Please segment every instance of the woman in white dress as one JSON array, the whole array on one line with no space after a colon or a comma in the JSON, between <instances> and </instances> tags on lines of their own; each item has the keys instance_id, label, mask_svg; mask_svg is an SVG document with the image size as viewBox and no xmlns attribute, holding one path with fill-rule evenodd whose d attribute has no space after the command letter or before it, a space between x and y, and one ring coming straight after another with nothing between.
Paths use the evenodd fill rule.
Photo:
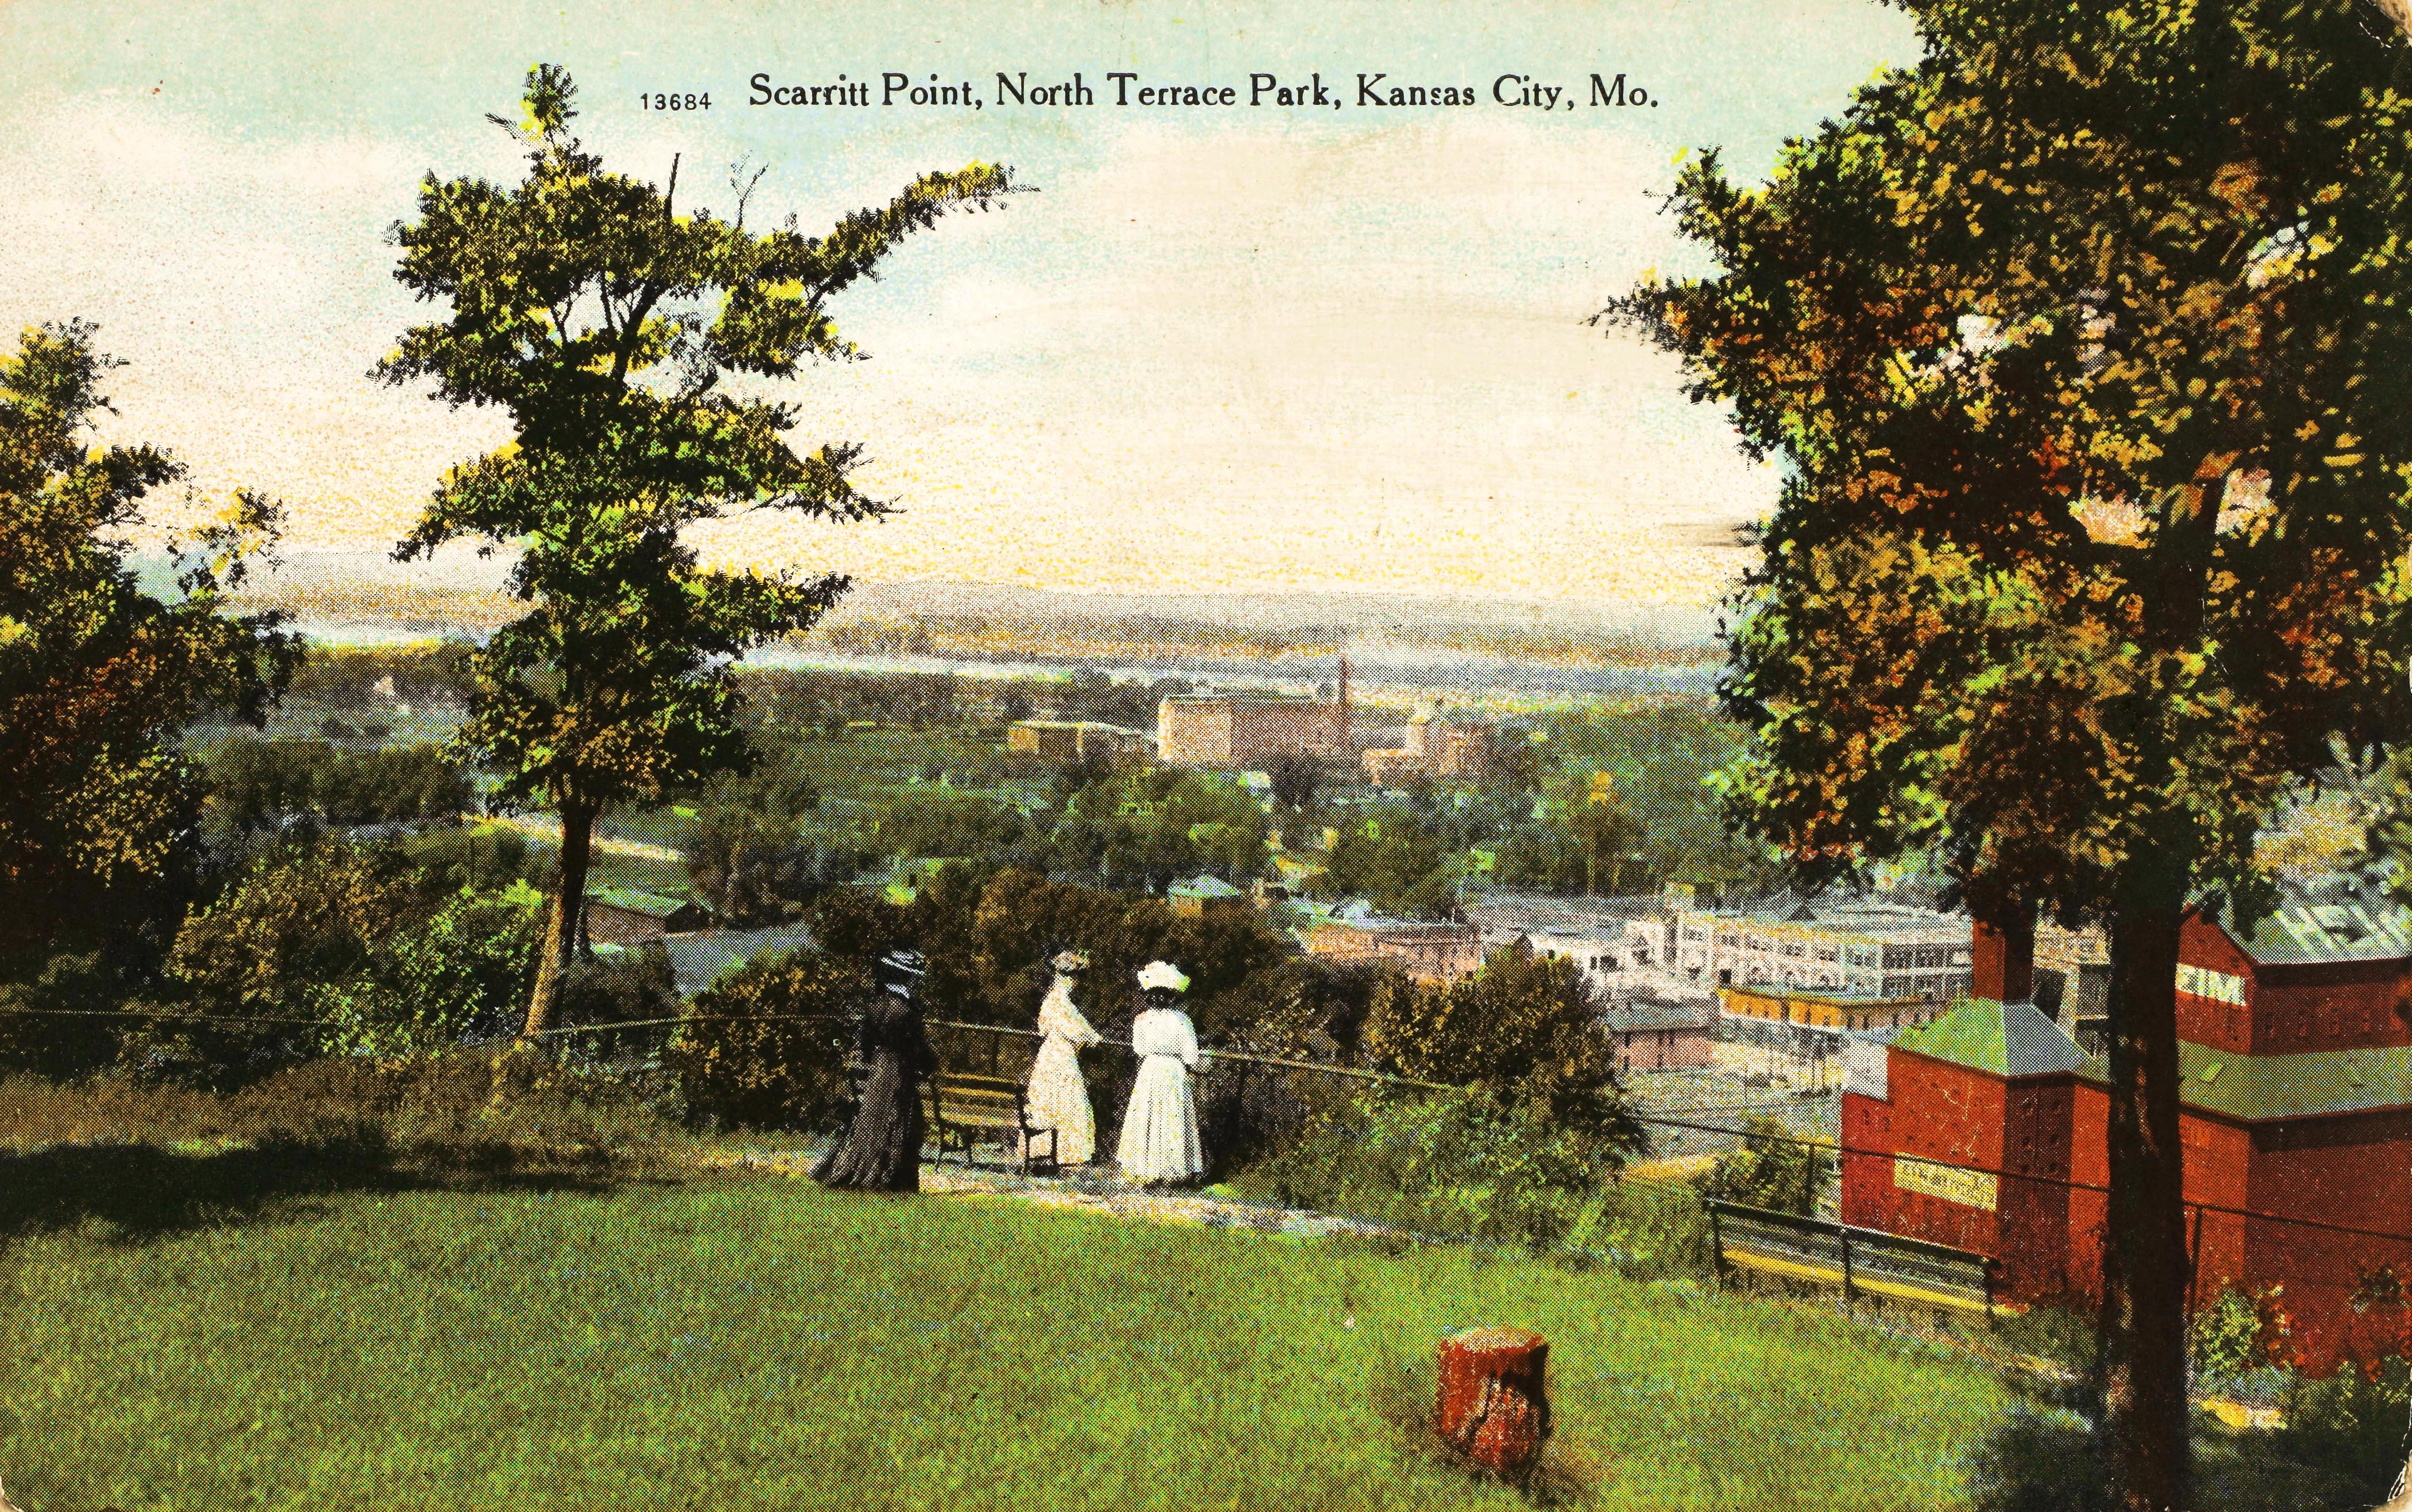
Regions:
<instances>
[{"instance_id":1,"label":"woman in white dress","mask_svg":"<svg viewBox=\"0 0 2412 1512\"><path fill-rule=\"evenodd\" d=\"M1116 1161L1124 1179L1140 1182L1182 1182L1200 1176L1205 1168L1190 1084L1190 1072L1198 1066L1199 1053L1193 1023L1178 1006L1189 979L1168 962L1155 962L1138 975L1146 1006L1132 1023L1132 1046L1142 1061L1121 1127Z\"/></svg>"},{"instance_id":2,"label":"woman in white dress","mask_svg":"<svg viewBox=\"0 0 2412 1512\"><path fill-rule=\"evenodd\" d=\"M1052 960L1054 978L1038 1012L1037 1027L1044 1039L1036 1056L1026 1089L1031 1127L1053 1131L1052 1154L1062 1167L1085 1164L1094 1157L1096 1142L1095 1115L1077 1055L1080 1048L1099 1043L1101 1038L1073 1002L1073 988L1089 962L1083 953L1066 950ZM1041 1155L1050 1151L1047 1139L1037 1140Z\"/></svg>"}]
</instances>

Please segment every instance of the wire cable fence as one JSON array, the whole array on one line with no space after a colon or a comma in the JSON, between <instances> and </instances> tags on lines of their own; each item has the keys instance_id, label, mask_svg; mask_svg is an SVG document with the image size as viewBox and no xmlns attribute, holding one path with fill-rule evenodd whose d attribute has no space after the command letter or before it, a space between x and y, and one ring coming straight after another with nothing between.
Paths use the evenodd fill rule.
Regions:
<instances>
[{"instance_id":1,"label":"wire cable fence","mask_svg":"<svg viewBox=\"0 0 2412 1512\"><path fill-rule=\"evenodd\" d=\"M1870 1193L1918 1211L1917 1233L1898 1235L1905 1248L1926 1243L1993 1260L2010 1290L2033 1297L2089 1292L2111 1192L2109 1183L1996 1164L1990 1165L1714 1120L1784 1109L1791 1104L1763 1100L1632 1109L1658 1150L1690 1137L1694 1152L1721 1157L1743 1148L1797 1150L1817 1177L1789 1217L1834 1226L1818 1212L1820 1191L1840 1186L1841 1208L1866 1210ZM2182 1205L2187 1228L2189 1308L2199 1313L2257 1290L2254 1277L2283 1273L2282 1297L2258 1288L2268 1326L2282 1329L2307 1317L2319 1320L2320 1354L2371 1359L2412 1352L2412 1232L2194 1196ZM1221 1110L1288 1099L1310 1108L1333 1107L1335 1090L1383 1099L1463 1099L1472 1089L1359 1067L1225 1048L1201 1051L1200 1108L1211 1125ZM706 1024L819 1023L832 1030L831 1042L850 1041L851 1014L693 1014L557 1026L532 1037L561 1046L586 1044L592 1063L653 1064L681 1030ZM943 1064L1023 1079L1041 1036L1037 1031L986 1021L925 1020ZM269 1034L326 1030L325 1021L287 1015L227 1015L168 1009L10 1008L0 1017L85 1020ZM1709 1238L1709 1268L1722 1272L1726 1249L1699 1185L1611 1161L1589 1173L1594 1192L1630 1193L1663 1227L1673 1207L1685 1205ZM1092 1095L1106 1123L1122 1106L1137 1062L1126 1054L1092 1075ZM1581 1242L1613 1231L1624 1215L1594 1199L1580 1206L1571 1236ZM1126 1051L1130 1041L1109 1035L1099 1048ZM1826 1243L1814 1236L1800 1242L1804 1254ZM1351 1213L1382 1222L1384 1212Z\"/></svg>"}]
</instances>

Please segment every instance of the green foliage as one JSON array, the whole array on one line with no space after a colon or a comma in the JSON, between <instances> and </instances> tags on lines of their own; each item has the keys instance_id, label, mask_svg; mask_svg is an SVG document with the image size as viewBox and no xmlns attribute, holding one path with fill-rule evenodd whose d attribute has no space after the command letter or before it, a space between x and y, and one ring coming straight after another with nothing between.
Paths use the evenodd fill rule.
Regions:
<instances>
[{"instance_id":1,"label":"green foliage","mask_svg":"<svg viewBox=\"0 0 2412 1512\"><path fill-rule=\"evenodd\" d=\"M102 1016L119 1011L147 984L133 963L115 952L51 955L22 980L0 982L0 1069L26 1071L56 1079L76 1078L99 1068L114 1059L125 1021Z\"/></svg>"},{"instance_id":2,"label":"green foliage","mask_svg":"<svg viewBox=\"0 0 2412 1512\"><path fill-rule=\"evenodd\" d=\"M648 802L747 761L730 667L751 647L813 625L845 593L848 580L705 569L681 532L740 508L853 521L887 512L850 481L861 448L833 443L805 455L789 445L793 405L743 395L725 378L791 378L806 361L860 356L837 332L827 307L906 237L957 206L986 207L1011 188L1008 171L985 165L922 176L887 207L848 215L825 238L744 228L748 183L732 183L734 218L673 204L670 191L609 170L569 133L575 91L565 71L544 65L529 71L520 129L528 172L508 189L474 177L421 183L416 220L395 227L399 282L449 315L407 330L375 374L395 385L431 379L438 401L506 410L511 442L449 472L398 553L416 558L463 536L516 549L508 592L530 606L471 657L472 697L458 747L501 772L500 800L552 806L566 828L556 926L565 926L583 891L587 831L613 805ZM530 1020L548 1016L543 976ZM566 962L572 932L556 927L556 948Z\"/></svg>"},{"instance_id":3,"label":"green foliage","mask_svg":"<svg viewBox=\"0 0 2412 1512\"><path fill-rule=\"evenodd\" d=\"M1372 1002L1364 1033L1365 1050L1378 1067L1407 1079L1478 1088L1502 1105L1539 1110L1551 1125L1582 1141L1594 1159L1610 1169L1647 1138L1615 1082L1613 1050L1598 1023L1598 1008L1573 962L1514 947L1493 951L1478 973L1451 983L1417 984L1399 976L1386 981Z\"/></svg>"},{"instance_id":4,"label":"green foliage","mask_svg":"<svg viewBox=\"0 0 2412 1512\"><path fill-rule=\"evenodd\" d=\"M1807 1215L1816 1214L1817 1194L1835 1168L1831 1155L1801 1143L1779 1120L1751 1118L1741 1148L1719 1155L1710 1170L1699 1177L1698 1186L1705 1196L1775 1211Z\"/></svg>"},{"instance_id":5,"label":"green foliage","mask_svg":"<svg viewBox=\"0 0 2412 1512\"><path fill-rule=\"evenodd\" d=\"M538 937L536 921L537 895L523 886L500 896L456 893L426 917L410 921L376 942L373 962L346 982L331 985L317 1003L326 1022L318 1042L326 1052L392 1057L448 1050L475 1030L495 1035L507 1027L510 1007L523 999L534 978Z\"/></svg>"},{"instance_id":6,"label":"green foliage","mask_svg":"<svg viewBox=\"0 0 2412 1512\"><path fill-rule=\"evenodd\" d=\"M449 639L392 645L357 646L327 643L310 646L294 671L288 692L290 702L363 710L379 706L386 698L415 705L465 702L469 688L468 661L473 648L464 640Z\"/></svg>"},{"instance_id":7,"label":"green foliage","mask_svg":"<svg viewBox=\"0 0 2412 1512\"><path fill-rule=\"evenodd\" d=\"M298 641L274 614L232 616L222 611L244 578L247 556L272 540L280 516L271 502L246 492L195 538L169 542L175 587L162 597L142 589L128 560L149 494L184 477L183 464L150 446L96 445L92 428L110 406L99 387L112 362L94 350L92 327L75 323L26 329L14 354L0 360L0 907L10 920L9 944L0 947L0 980L38 976L54 951L97 947L154 957L184 903L195 863L200 776L176 747L181 729L204 709L259 725L298 658Z\"/></svg>"},{"instance_id":8,"label":"green foliage","mask_svg":"<svg viewBox=\"0 0 2412 1512\"><path fill-rule=\"evenodd\" d=\"M2231 1284L2225 1287L2211 1305L2196 1313L2191 1323L2193 1358L2199 1372L2212 1378L2230 1378L2261 1368L2288 1365L2292 1359L2289 1320L2284 1310L2282 1284L2252 1289Z\"/></svg>"},{"instance_id":9,"label":"green foliage","mask_svg":"<svg viewBox=\"0 0 2412 1512\"><path fill-rule=\"evenodd\" d=\"M219 745L207 759L211 816L219 824L244 833L273 827L289 816L306 815L322 824L344 827L459 817L474 806L475 789L466 773L437 746L423 744L355 753L326 741L233 740Z\"/></svg>"},{"instance_id":10,"label":"green foliage","mask_svg":"<svg viewBox=\"0 0 2412 1512\"><path fill-rule=\"evenodd\" d=\"M2412 1361L2398 1356L2363 1369L2346 1368L2325 1379L2293 1378L2285 1392L2281 1426L2273 1435L2279 1449L2303 1463L2333 1467L2374 1488L2385 1486L2405 1461L2407 1417L2412 1418Z\"/></svg>"},{"instance_id":11,"label":"green foliage","mask_svg":"<svg viewBox=\"0 0 2412 1512\"><path fill-rule=\"evenodd\" d=\"M852 1031L846 1020L870 990L870 975L856 962L813 948L755 959L698 995L661 1059L679 1082L690 1118L733 1127L822 1130L838 1124L851 1094L844 1070Z\"/></svg>"},{"instance_id":12,"label":"green foliage","mask_svg":"<svg viewBox=\"0 0 2412 1512\"><path fill-rule=\"evenodd\" d=\"M866 969L878 958L907 944L912 937L908 910L885 901L875 890L842 887L827 893L815 904L811 916L812 934L821 948L832 955Z\"/></svg>"},{"instance_id":13,"label":"green foliage","mask_svg":"<svg viewBox=\"0 0 2412 1512\"><path fill-rule=\"evenodd\" d=\"M1292 811L1301 811L1313 804L1323 782L1322 764L1314 757L1291 753L1281 753L1269 761L1266 771L1272 785L1272 794L1276 802Z\"/></svg>"},{"instance_id":14,"label":"green foliage","mask_svg":"<svg viewBox=\"0 0 2412 1512\"><path fill-rule=\"evenodd\" d=\"M168 1025L137 1037L127 1054L154 1072L217 1080L245 1077L308 1052L405 1055L449 1047L473 1031L497 1032L534 977L537 895L522 884L498 894L448 890L440 879L412 866L401 847L331 844L279 849L257 859L224 894L186 921L169 956L169 978L183 992L189 1012L301 1020L292 1024L219 1028Z\"/></svg>"},{"instance_id":15,"label":"green foliage","mask_svg":"<svg viewBox=\"0 0 2412 1512\"><path fill-rule=\"evenodd\" d=\"M462 891L491 892L507 889L516 882L538 883L549 861L531 848L523 832L501 824L440 828L403 837L400 847L411 865L429 875L431 888L447 892Z\"/></svg>"},{"instance_id":16,"label":"green foliage","mask_svg":"<svg viewBox=\"0 0 2412 1512\"><path fill-rule=\"evenodd\" d=\"M1342 827L1339 841L1326 858L1327 873L1316 880L1316 890L1331 895L1366 898L1379 911L1410 917L1435 917L1448 913L1462 875L1435 826L1414 805L1392 801L1374 808Z\"/></svg>"},{"instance_id":17,"label":"green foliage","mask_svg":"<svg viewBox=\"0 0 2412 1512\"><path fill-rule=\"evenodd\" d=\"M1355 1214L1407 1228L1548 1248L1573 1233L1615 1167L1601 1159L1596 1140L1551 1122L1540 1104L1511 1102L1486 1092L1423 1095L1369 1092L1346 1098L1315 1117L1302 1135L1251 1170L1246 1185L1270 1193L1284 1204Z\"/></svg>"}]
</instances>

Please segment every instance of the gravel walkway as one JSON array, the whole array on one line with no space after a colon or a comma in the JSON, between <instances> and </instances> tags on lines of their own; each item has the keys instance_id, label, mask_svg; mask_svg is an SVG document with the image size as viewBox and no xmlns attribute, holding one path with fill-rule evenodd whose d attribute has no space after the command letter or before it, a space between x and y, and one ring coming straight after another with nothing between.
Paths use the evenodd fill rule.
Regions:
<instances>
[{"instance_id":1,"label":"gravel walkway","mask_svg":"<svg viewBox=\"0 0 2412 1512\"><path fill-rule=\"evenodd\" d=\"M1248 1201L1213 1189L1191 1191L1141 1188L1120 1182L1110 1168L1081 1167L1058 1177L1023 1176L1007 1169L926 1163L921 1167L921 1191L924 1195L1009 1199L1042 1207L1193 1227L1241 1229L1316 1240L1340 1234L1413 1239L1402 1231L1332 1214ZM814 1152L740 1149L705 1155L705 1166L803 1176L814 1159Z\"/></svg>"}]
</instances>

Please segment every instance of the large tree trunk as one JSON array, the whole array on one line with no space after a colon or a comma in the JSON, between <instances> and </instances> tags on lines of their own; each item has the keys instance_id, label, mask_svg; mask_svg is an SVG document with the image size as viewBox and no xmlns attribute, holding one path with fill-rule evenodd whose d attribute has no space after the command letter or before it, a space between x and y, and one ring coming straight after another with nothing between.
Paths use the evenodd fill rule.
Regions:
<instances>
[{"instance_id":1,"label":"large tree trunk","mask_svg":"<svg viewBox=\"0 0 2412 1512\"><path fill-rule=\"evenodd\" d=\"M551 1026L561 972L570 963L578 947L582 903L590 862L594 810L581 804L564 804L561 811L562 839L555 888L522 1037L527 1041Z\"/></svg>"},{"instance_id":2,"label":"large tree trunk","mask_svg":"<svg viewBox=\"0 0 2412 1512\"><path fill-rule=\"evenodd\" d=\"M2114 1502L2120 1512L2183 1512L2190 1478L2185 1309L2189 1259L2184 1218L2174 982L2184 894L2183 882L2156 879L2120 899L2110 923L2110 981L2108 1223L2103 1250L2102 1384Z\"/></svg>"}]
</instances>

